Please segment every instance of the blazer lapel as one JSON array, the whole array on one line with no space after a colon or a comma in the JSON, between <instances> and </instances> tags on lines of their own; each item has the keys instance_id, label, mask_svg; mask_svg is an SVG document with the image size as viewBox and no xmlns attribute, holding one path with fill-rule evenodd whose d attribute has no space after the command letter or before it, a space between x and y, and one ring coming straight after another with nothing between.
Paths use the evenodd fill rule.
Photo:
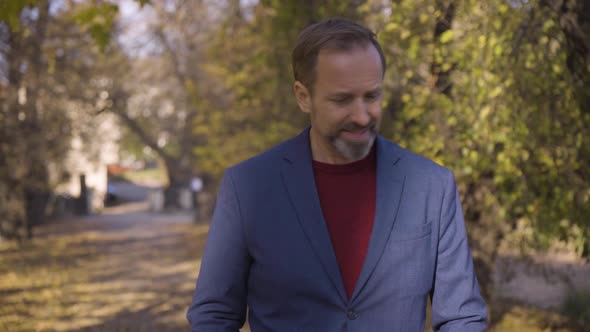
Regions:
<instances>
[{"instance_id":1,"label":"blazer lapel","mask_svg":"<svg viewBox=\"0 0 590 332\"><path fill-rule=\"evenodd\" d=\"M399 206L400 200L402 196L405 178L405 174L396 164L399 159L384 138L378 135L376 140L377 148L377 184L376 207L373 228L371 235L365 260L354 291L351 301L354 302L373 272L379 260L383 253L393 226Z\"/></svg>"},{"instance_id":2,"label":"blazer lapel","mask_svg":"<svg viewBox=\"0 0 590 332\"><path fill-rule=\"evenodd\" d=\"M348 302L346 293L327 227L323 215L315 183L309 139L309 128L292 140L288 148L284 150L284 158L281 167L284 182L302 228L312 246L324 269L344 303Z\"/></svg>"}]
</instances>

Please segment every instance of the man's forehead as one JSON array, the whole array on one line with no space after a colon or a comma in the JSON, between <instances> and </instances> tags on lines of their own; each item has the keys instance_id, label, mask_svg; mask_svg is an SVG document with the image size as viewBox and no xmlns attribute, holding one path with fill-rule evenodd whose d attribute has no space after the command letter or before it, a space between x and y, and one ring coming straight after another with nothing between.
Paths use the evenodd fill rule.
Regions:
<instances>
[{"instance_id":1,"label":"man's forehead","mask_svg":"<svg viewBox=\"0 0 590 332\"><path fill-rule=\"evenodd\" d=\"M382 78L368 79L358 78L350 76L346 79L335 80L322 78L317 80L316 87L324 91L325 93L333 95L342 94L349 94L373 92L378 92L382 90Z\"/></svg>"},{"instance_id":2,"label":"man's forehead","mask_svg":"<svg viewBox=\"0 0 590 332\"><path fill-rule=\"evenodd\" d=\"M336 54L348 54L353 53L359 51L366 51L370 49L374 49L375 53L379 55L377 50L372 44L368 42L364 43L354 42L356 43L342 44L334 44L336 45L329 44L320 49L318 53L318 60L320 57L324 57Z\"/></svg>"},{"instance_id":3,"label":"man's forehead","mask_svg":"<svg viewBox=\"0 0 590 332\"><path fill-rule=\"evenodd\" d=\"M328 89L337 93L354 91L360 90L369 91L380 88L382 81L382 72L380 59L377 50L366 47L359 47L347 51L341 50L322 50L318 56L318 62L316 68L316 85L320 86L324 89Z\"/></svg>"},{"instance_id":4,"label":"man's forehead","mask_svg":"<svg viewBox=\"0 0 590 332\"><path fill-rule=\"evenodd\" d=\"M346 95L353 94L358 92L365 93L379 92L382 90L382 86L381 82L377 82L373 85L369 85L361 87L357 86L349 86L327 85L323 86L323 88L327 94L334 95Z\"/></svg>"}]
</instances>

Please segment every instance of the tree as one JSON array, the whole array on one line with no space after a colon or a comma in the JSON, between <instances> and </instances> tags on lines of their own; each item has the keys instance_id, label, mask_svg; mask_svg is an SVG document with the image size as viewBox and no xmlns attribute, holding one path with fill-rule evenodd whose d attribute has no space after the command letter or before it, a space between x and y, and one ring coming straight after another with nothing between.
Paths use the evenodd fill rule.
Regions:
<instances>
[{"instance_id":1,"label":"tree","mask_svg":"<svg viewBox=\"0 0 590 332\"><path fill-rule=\"evenodd\" d=\"M503 1L480 1L447 2L427 1L394 1L380 37L391 61L385 83L393 93L385 108L392 117L384 123L384 133L412 150L430 157L455 171L464 204L468 230L479 279L487 298L493 302L493 272L499 249L506 245L513 248L546 248L557 239L571 243L581 255L588 255L589 216L588 167L587 134L590 123L584 107L584 91L589 91L588 83L576 76L588 77L580 60L571 60L571 49L582 55L589 36L576 29L577 37L570 37L562 22L572 22L539 2L510 3Z\"/></svg>"},{"instance_id":2,"label":"tree","mask_svg":"<svg viewBox=\"0 0 590 332\"><path fill-rule=\"evenodd\" d=\"M102 46L100 39L102 30L108 28L109 18L113 11L108 4L97 2L95 7L82 4L69 7L62 3L49 1L15 1L4 2L0 25L0 61L2 65L1 82L2 86L0 116L0 152L3 157L0 163L0 214L8 216L0 221L0 236L12 238L31 238L33 226L43 222L49 194L65 173L62 162L68 150L73 131L72 107L76 107L80 112L93 107L97 95L73 83L83 81L98 52L87 52ZM82 15L88 25L75 24ZM97 15L106 18L98 23L91 19Z\"/></svg>"},{"instance_id":3,"label":"tree","mask_svg":"<svg viewBox=\"0 0 590 332\"><path fill-rule=\"evenodd\" d=\"M214 78L206 71L207 61L204 50L211 31L216 25L215 19L207 15L211 5L200 1L152 1L145 16L149 23L147 33L150 37L150 44L132 56L127 50L129 46L119 45L120 52L102 70L105 76L110 78L108 86L104 87L109 97L109 106L105 110L114 112L128 129L130 134L159 157L165 166L168 178L168 186L166 190L166 206L177 205L179 189L188 187L193 176L197 174L205 178L205 185L209 184L207 173L202 171L194 151L196 147L205 144L203 135L194 132L193 128L208 115L212 104L221 103L215 88ZM117 77L112 76L113 72L128 73Z\"/></svg>"},{"instance_id":4,"label":"tree","mask_svg":"<svg viewBox=\"0 0 590 332\"><path fill-rule=\"evenodd\" d=\"M48 149L46 138L42 133L46 131L46 121L56 118L50 113L45 113L41 106L47 99L44 87L44 73L46 69L43 57L42 46L46 42L49 19L49 2L43 0L36 8L36 13L26 9L21 13L23 26L3 24L2 31L5 69L6 92L3 97L2 120L4 136L2 140L2 155L9 156L2 163L3 183L6 187L0 189L4 202L11 202L12 211L22 210L21 214L15 211L11 215L18 220L7 220L2 227L7 236L18 236L16 224L23 223L27 238L32 238L32 226L42 220L44 208L47 201L49 189L48 172L45 161L60 155L64 147L58 145ZM28 138L20 142L14 141L21 137ZM13 171L21 167L21 172Z\"/></svg>"}]
</instances>

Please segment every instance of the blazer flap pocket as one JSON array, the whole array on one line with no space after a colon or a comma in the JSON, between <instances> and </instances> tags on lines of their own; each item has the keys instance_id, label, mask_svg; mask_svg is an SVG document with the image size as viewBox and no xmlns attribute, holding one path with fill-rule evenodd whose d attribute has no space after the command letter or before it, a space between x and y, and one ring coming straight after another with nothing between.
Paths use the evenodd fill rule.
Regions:
<instances>
[{"instance_id":1,"label":"blazer flap pocket","mask_svg":"<svg viewBox=\"0 0 590 332\"><path fill-rule=\"evenodd\" d=\"M403 241L417 239L425 237L431 233L432 229L432 224L430 221L424 224L415 224L411 225L397 224L394 225L391 236L391 241L396 241L394 242Z\"/></svg>"}]
</instances>

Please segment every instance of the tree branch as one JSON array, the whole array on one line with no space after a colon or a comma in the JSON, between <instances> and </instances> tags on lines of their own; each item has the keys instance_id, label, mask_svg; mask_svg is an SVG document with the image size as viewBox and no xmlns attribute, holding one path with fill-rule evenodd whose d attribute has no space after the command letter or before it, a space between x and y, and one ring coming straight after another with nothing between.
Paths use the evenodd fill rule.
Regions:
<instances>
[{"instance_id":1,"label":"tree branch","mask_svg":"<svg viewBox=\"0 0 590 332\"><path fill-rule=\"evenodd\" d=\"M110 110L117 115L124 122L126 126L140 138L142 142L156 152L162 159L167 160L175 159L175 158L159 146L155 140L138 124L136 120L132 118L124 111L126 108L125 104L127 99L123 92L118 92L113 95L113 104Z\"/></svg>"}]
</instances>

